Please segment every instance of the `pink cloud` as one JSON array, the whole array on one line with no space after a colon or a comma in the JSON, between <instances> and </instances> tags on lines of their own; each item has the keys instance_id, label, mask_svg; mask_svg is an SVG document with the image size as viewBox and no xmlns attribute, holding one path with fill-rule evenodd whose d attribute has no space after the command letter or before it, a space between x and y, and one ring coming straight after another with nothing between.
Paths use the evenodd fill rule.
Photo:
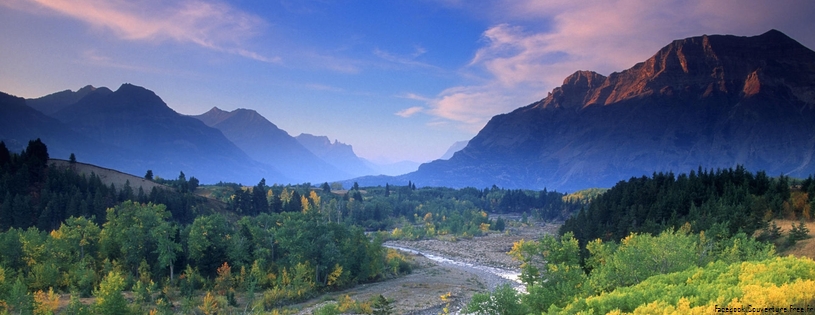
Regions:
<instances>
[{"instance_id":1,"label":"pink cloud","mask_svg":"<svg viewBox=\"0 0 815 315\"><path fill-rule=\"evenodd\" d=\"M815 34L807 30L815 29L815 20L811 19L815 11L815 5L805 0L789 1L782 5L766 1L736 1L672 0L656 2L643 0L623 0L580 2L570 1L500 0L491 2L491 9L478 11L498 23L484 31L482 35L484 45L478 49L464 71L469 74L477 70L482 74L473 83L449 88L428 102L428 114L459 123L467 130L484 124L490 117L536 101L561 84L565 77L578 70L592 70L607 75L612 72L626 69L648 58L659 49L673 40L706 34L758 35L772 28L780 29L807 45L815 44ZM518 26L530 22L547 26L537 30ZM455 6L467 10L465 5L459 4Z\"/></svg>"},{"instance_id":2,"label":"pink cloud","mask_svg":"<svg viewBox=\"0 0 815 315\"><path fill-rule=\"evenodd\" d=\"M419 106L414 106L416 107L411 107L400 111L396 113L395 114L395 115L406 118L410 117L416 114L424 111L424 108Z\"/></svg>"},{"instance_id":3,"label":"pink cloud","mask_svg":"<svg viewBox=\"0 0 815 315\"><path fill-rule=\"evenodd\" d=\"M39 13L46 11L55 12L81 21L90 25L94 28L109 31L121 39L137 41L163 41L168 40L184 43L191 43L209 49L237 55L265 62L280 62L278 57L267 57L242 47L242 43L256 34L265 24L263 20L256 16L236 9L224 3L212 1L190 0L175 2L153 0L135 1L109 0L17 0L6 4L11 7Z\"/></svg>"}]
</instances>

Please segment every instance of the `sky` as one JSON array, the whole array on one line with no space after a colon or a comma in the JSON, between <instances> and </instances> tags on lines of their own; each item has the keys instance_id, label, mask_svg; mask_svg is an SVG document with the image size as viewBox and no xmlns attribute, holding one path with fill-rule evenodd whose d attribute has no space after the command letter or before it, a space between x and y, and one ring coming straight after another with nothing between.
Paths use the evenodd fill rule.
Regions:
<instances>
[{"instance_id":1,"label":"sky","mask_svg":"<svg viewBox=\"0 0 815 315\"><path fill-rule=\"evenodd\" d=\"M591 70L606 75L626 69L646 59L673 40L706 34L757 35L776 28L808 47L815 48L815 2L808 0L783 1L721 0L712 1L638 0L577 1L499 0L396 0L384 1L279 0L257 1L177 0L0 0L0 91L29 99L68 89L76 90L86 85L116 89L125 82L149 88L180 114L200 114L215 106L224 110L252 108L292 136L304 133L327 136L352 145L359 156L381 163L405 160L424 162L438 158L456 141L471 139L492 117L541 100L567 76L578 70Z\"/></svg>"}]
</instances>

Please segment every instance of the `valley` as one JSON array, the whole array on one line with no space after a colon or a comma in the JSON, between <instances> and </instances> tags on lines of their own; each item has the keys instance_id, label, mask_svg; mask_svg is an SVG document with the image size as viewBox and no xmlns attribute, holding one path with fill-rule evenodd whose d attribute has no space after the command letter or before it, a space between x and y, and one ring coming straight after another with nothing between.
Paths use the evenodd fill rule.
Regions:
<instances>
[{"instance_id":1,"label":"valley","mask_svg":"<svg viewBox=\"0 0 815 315\"><path fill-rule=\"evenodd\" d=\"M459 314L475 293L493 290L499 285L510 284L517 288L521 287L517 279L520 263L508 255L514 243L522 239L535 240L545 235L554 235L559 225L541 223L510 228L504 233L491 233L485 236L463 239L442 238L411 241L403 240L386 241L383 245L388 248L394 248L410 254L409 258L414 266L413 273L373 283L363 284L350 289L329 293L317 299L297 305L303 309L297 314L308 314L315 309L337 300L346 295L355 300L364 301L381 294L394 301L394 314L439 314L447 306L452 314ZM450 292L450 298L445 302L439 297Z\"/></svg>"},{"instance_id":2,"label":"valley","mask_svg":"<svg viewBox=\"0 0 815 315\"><path fill-rule=\"evenodd\" d=\"M0 92L0 314L377 314L597 314L711 313L723 306L731 308L815 305L815 159L815 52L776 29L755 36L705 35L676 39L632 67L606 75L586 70L576 71L540 100L492 117L470 140L457 142L442 157L397 175L358 156L350 144L303 132L294 137L254 109L240 108L229 111L214 107L200 115L182 115L150 89L126 82L116 89L88 86L27 99ZM438 115L439 110L414 106L396 114L404 119L416 114ZM408 94L401 99L428 101L424 97ZM442 126L432 119L425 126Z\"/></svg>"}]
</instances>

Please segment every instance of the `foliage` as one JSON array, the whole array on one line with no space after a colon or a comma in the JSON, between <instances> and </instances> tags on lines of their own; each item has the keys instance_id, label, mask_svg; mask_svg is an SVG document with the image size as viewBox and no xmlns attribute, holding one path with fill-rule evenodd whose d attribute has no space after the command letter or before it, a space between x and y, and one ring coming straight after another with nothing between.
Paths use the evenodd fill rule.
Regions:
<instances>
[{"instance_id":1,"label":"foliage","mask_svg":"<svg viewBox=\"0 0 815 315\"><path fill-rule=\"evenodd\" d=\"M125 283L124 284L124 279L119 273L112 271L101 282L98 289L94 291L94 296L97 298L93 308L96 313L105 314L126 314L130 313L127 302L122 295Z\"/></svg>"},{"instance_id":2,"label":"foliage","mask_svg":"<svg viewBox=\"0 0 815 315\"><path fill-rule=\"evenodd\" d=\"M765 224L765 215L769 213L770 217L781 216L785 203L790 197L789 180L783 176L772 180L762 172L754 174L739 166L734 169L700 170L676 176L672 173L656 173L651 177L632 178L619 183L593 201L589 207L566 221L559 233L573 232L583 248L590 241L598 238L607 241L615 241L623 238L633 232L657 234L670 227L678 230L686 223L690 223L693 231L716 230L718 237L727 237L742 232L750 235Z\"/></svg>"},{"instance_id":3,"label":"foliage","mask_svg":"<svg viewBox=\"0 0 815 315\"><path fill-rule=\"evenodd\" d=\"M536 242L518 241L510 253L522 262L521 279L530 294L523 296L523 302L536 313L564 307L576 299L605 293L640 283L655 276L677 272L707 265L712 262L729 263L765 260L775 256L774 246L760 242L741 233L724 239L709 238L706 233L692 234L688 225L679 231L669 229L656 236L632 233L618 244L599 240L592 241L587 246L590 255L581 266L577 240L568 232L560 238L548 235Z\"/></svg>"},{"instance_id":4,"label":"foliage","mask_svg":"<svg viewBox=\"0 0 815 315\"><path fill-rule=\"evenodd\" d=\"M760 309L767 307L783 307L811 305L815 291L815 262L807 258L777 257L755 262L732 263L718 262L677 272L652 277L635 286L622 287L607 293L579 299L562 308L552 308L548 312L559 314L592 313L596 314L615 313L665 314L682 313L717 313L716 308L728 307L732 308L745 307Z\"/></svg>"},{"instance_id":5,"label":"foliage","mask_svg":"<svg viewBox=\"0 0 815 315\"><path fill-rule=\"evenodd\" d=\"M519 315L528 314L529 310L526 305L521 303L521 298L519 293L509 284L505 284L500 286L490 293L476 293L466 307L466 314L489 315Z\"/></svg>"},{"instance_id":6,"label":"foliage","mask_svg":"<svg viewBox=\"0 0 815 315\"><path fill-rule=\"evenodd\" d=\"M796 226L794 223L788 235L788 241L787 239L788 244L793 244L798 241L809 238L809 230L802 219Z\"/></svg>"},{"instance_id":7,"label":"foliage","mask_svg":"<svg viewBox=\"0 0 815 315\"><path fill-rule=\"evenodd\" d=\"M372 315L388 315L393 314L393 301L384 297L384 296L380 294L372 299Z\"/></svg>"},{"instance_id":8,"label":"foliage","mask_svg":"<svg viewBox=\"0 0 815 315\"><path fill-rule=\"evenodd\" d=\"M134 192L127 181L123 187L105 186L98 175L92 173L88 176L78 174L72 167L59 168L53 165L49 166L47 148L40 140L30 142L26 150L18 154L0 153L4 166L0 167L0 231L4 231L12 227L21 228L35 227L48 231L59 228L60 224L70 217L78 217L93 218L98 225L104 223L107 209L127 200L131 200L143 203L165 204L176 222L189 223L194 215L194 209L201 206L203 199L188 192L176 191L155 188L151 191L142 191Z\"/></svg>"}]
</instances>

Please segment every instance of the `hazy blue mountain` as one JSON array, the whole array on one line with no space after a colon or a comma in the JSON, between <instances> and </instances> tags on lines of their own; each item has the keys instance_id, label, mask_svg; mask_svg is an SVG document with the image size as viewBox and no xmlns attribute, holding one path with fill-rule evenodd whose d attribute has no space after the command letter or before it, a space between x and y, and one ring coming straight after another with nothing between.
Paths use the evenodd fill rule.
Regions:
<instances>
[{"instance_id":1,"label":"hazy blue mountain","mask_svg":"<svg viewBox=\"0 0 815 315\"><path fill-rule=\"evenodd\" d=\"M298 182L309 182L316 183L351 178L351 174L322 159L303 146L299 141L255 111L247 109L239 109L229 112L221 110L216 107L203 114L192 117L201 121L208 126L218 129L232 142L254 159L263 163L274 166L286 176Z\"/></svg>"},{"instance_id":2,"label":"hazy blue mountain","mask_svg":"<svg viewBox=\"0 0 815 315\"><path fill-rule=\"evenodd\" d=\"M759 36L743 37L718 35L694 37L675 41L661 49L649 59L621 72L605 76L589 71L579 71L568 77L544 99L506 114L495 116L466 146L449 160L438 160L424 164L415 172L387 180L412 181L420 186L487 187L494 184L504 187L545 188L569 191L590 187L610 187L618 181L662 171L685 172L699 168L724 168L743 164L749 171L764 170L771 175L785 174L804 177L815 172L815 53L779 31L773 30ZM360 183L370 184L383 179L363 178Z\"/></svg>"},{"instance_id":3,"label":"hazy blue mountain","mask_svg":"<svg viewBox=\"0 0 815 315\"><path fill-rule=\"evenodd\" d=\"M187 177L194 176L203 182L231 181L254 185L263 177L269 182L287 182L291 180L270 166L254 161L230 141L218 130L207 126L197 119L179 114L170 108L152 91L130 84L124 84L111 94L101 88L91 92L77 102L56 112L53 116L75 131L95 141L121 148L134 153L126 159L120 160L118 165L105 165L113 168L135 174L143 173L150 168L157 176L175 178L182 170Z\"/></svg>"},{"instance_id":4,"label":"hazy blue mountain","mask_svg":"<svg viewBox=\"0 0 815 315\"><path fill-rule=\"evenodd\" d=\"M11 152L19 152L26 148L29 141L39 138L48 146L49 154L52 158L68 159L71 153L75 154L78 160L109 167L113 166L113 161L123 158L133 153L117 147L101 143L76 132L58 120L48 116L26 105L25 99L0 92L0 141L3 141Z\"/></svg>"},{"instance_id":5,"label":"hazy blue mountain","mask_svg":"<svg viewBox=\"0 0 815 315\"><path fill-rule=\"evenodd\" d=\"M354 152L352 146L338 141L331 142L327 136L318 136L302 133L295 138L298 142L318 157L339 169L352 176L375 175L381 173L377 170L367 165L365 160L357 156Z\"/></svg>"},{"instance_id":6,"label":"hazy blue mountain","mask_svg":"<svg viewBox=\"0 0 815 315\"><path fill-rule=\"evenodd\" d=\"M444 154L438 159L445 160L449 160L454 154L455 153L465 148L469 141L458 141L454 143L453 143Z\"/></svg>"},{"instance_id":7,"label":"hazy blue mountain","mask_svg":"<svg viewBox=\"0 0 815 315\"><path fill-rule=\"evenodd\" d=\"M88 85L74 92L69 90L54 93L34 99L27 99L25 104L47 115L51 115L66 107L75 103L84 97L91 93L102 94L108 94L113 92L104 86L98 89L90 85Z\"/></svg>"},{"instance_id":8,"label":"hazy blue mountain","mask_svg":"<svg viewBox=\"0 0 815 315\"><path fill-rule=\"evenodd\" d=\"M368 167L372 168L379 174L391 176L395 176L405 174L416 171L421 164L422 163L407 160L389 163L376 163L368 160L364 160L364 161Z\"/></svg>"}]
</instances>

